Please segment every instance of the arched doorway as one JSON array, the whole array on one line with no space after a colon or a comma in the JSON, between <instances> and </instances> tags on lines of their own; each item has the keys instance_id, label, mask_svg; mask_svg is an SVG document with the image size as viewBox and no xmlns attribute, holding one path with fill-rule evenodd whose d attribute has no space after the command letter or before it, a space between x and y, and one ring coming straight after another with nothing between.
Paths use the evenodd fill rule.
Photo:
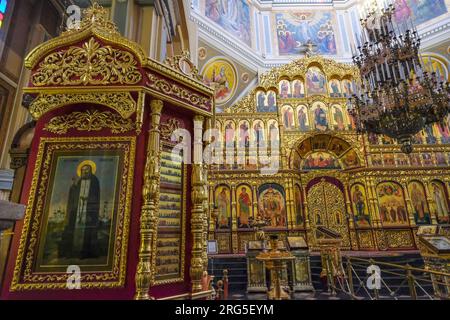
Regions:
<instances>
[{"instance_id":1,"label":"arched doorway","mask_svg":"<svg viewBox=\"0 0 450 320\"><path fill-rule=\"evenodd\" d=\"M307 196L310 225L314 232L318 226L323 226L339 233L343 239L342 248L351 248L349 233L348 221L346 215L344 196L341 190L335 185L323 179L314 185L307 191Z\"/></svg>"}]
</instances>

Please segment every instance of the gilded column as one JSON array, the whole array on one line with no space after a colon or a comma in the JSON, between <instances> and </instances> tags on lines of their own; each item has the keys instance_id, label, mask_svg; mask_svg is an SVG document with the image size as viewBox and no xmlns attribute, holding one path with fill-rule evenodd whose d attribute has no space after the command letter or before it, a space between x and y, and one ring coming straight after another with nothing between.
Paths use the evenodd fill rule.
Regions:
<instances>
[{"instance_id":1,"label":"gilded column","mask_svg":"<svg viewBox=\"0 0 450 320\"><path fill-rule=\"evenodd\" d=\"M346 207L349 226L350 231L351 245L353 250L358 250L358 244L356 232L355 228L355 224L352 212L352 205L350 199L351 199L350 190L349 192L350 186L348 180L346 180L344 185L346 200Z\"/></svg>"},{"instance_id":2,"label":"gilded column","mask_svg":"<svg viewBox=\"0 0 450 320\"><path fill-rule=\"evenodd\" d=\"M416 225L414 217L414 208L412 204L411 198L410 198L408 189L407 184L406 182L402 182L402 184L401 184L404 191L406 204L407 204L407 208L408 216L410 224L411 227L415 227Z\"/></svg>"},{"instance_id":3,"label":"gilded column","mask_svg":"<svg viewBox=\"0 0 450 320\"><path fill-rule=\"evenodd\" d=\"M424 184L426 192L426 197L430 213L432 224L438 224L438 222L436 216L437 216L436 207L434 200L432 196L432 192L430 189L430 181L428 180L423 182L425 183Z\"/></svg>"},{"instance_id":4,"label":"gilded column","mask_svg":"<svg viewBox=\"0 0 450 320\"><path fill-rule=\"evenodd\" d=\"M232 249L233 253L238 253L239 247L237 229L238 229L237 216L236 192L236 185L232 183L231 188L231 203L232 233L232 240L231 238L232 244Z\"/></svg>"},{"instance_id":5,"label":"gilded column","mask_svg":"<svg viewBox=\"0 0 450 320\"><path fill-rule=\"evenodd\" d=\"M142 195L143 199L140 221L140 238L139 259L135 279L136 287L135 300L146 300L150 299L149 290L153 280L155 272L155 266L152 258L152 253L155 253L158 219L159 185L160 187L160 133L159 128L161 112L163 107L163 102L160 100L151 100L151 120L147 150L147 154L144 175L144 182Z\"/></svg>"},{"instance_id":6,"label":"gilded column","mask_svg":"<svg viewBox=\"0 0 450 320\"><path fill-rule=\"evenodd\" d=\"M192 188L192 212L191 217L192 247L192 254L190 272L192 287L191 292L198 292L202 290L201 280L204 269L204 264L203 259L204 255L203 251L206 250L206 245L203 241L204 213L204 201L208 199L205 193L205 177L204 168L202 164L202 137L204 116L194 116L194 148L193 156L194 162L192 166L192 176L191 180Z\"/></svg>"},{"instance_id":7,"label":"gilded column","mask_svg":"<svg viewBox=\"0 0 450 320\"><path fill-rule=\"evenodd\" d=\"M215 211L214 198L214 188L212 184L209 187L209 193L210 205L209 232L209 238L210 240L214 240L215 239L215 235L216 219L217 218L212 216L213 210Z\"/></svg>"},{"instance_id":8,"label":"gilded column","mask_svg":"<svg viewBox=\"0 0 450 320\"><path fill-rule=\"evenodd\" d=\"M207 247L208 237L209 223L209 219L211 219L211 212L210 212L212 208L209 204L209 197L208 199L209 191L209 179L208 170L211 165L205 163L203 166L205 181L204 187L205 191L205 198L203 204L203 244L205 247L203 251L204 270L208 270L208 262ZM212 119L207 117L206 122L206 129L208 133L207 140L204 145L212 143L212 137L210 133L212 129Z\"/></svg>"}]
</instances>

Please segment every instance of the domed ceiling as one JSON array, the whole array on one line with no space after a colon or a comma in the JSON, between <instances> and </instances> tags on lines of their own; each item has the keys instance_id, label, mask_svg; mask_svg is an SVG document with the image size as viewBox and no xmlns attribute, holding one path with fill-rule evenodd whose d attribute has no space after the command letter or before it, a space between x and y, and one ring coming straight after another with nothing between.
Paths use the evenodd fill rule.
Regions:
<instances>
[{"instance_id":1,"label":"domed ceiling","mask_svg":"<svg viewBox=\"0 0 450 320\"><path fill-rule=\"evenodd\" d=\"M245 88L250 89L256 85L258 74L304 56L306 49L313 47L314 52L341 62L351 62L352 46L358 46L360 42L360 19L369 5L373 7L373 1L357 0L191 0L189 17L197 26L192 39L196 39L196 45L190 49L198 52L198 64L208 82L212 83L230 78L234 80L228 83L227 92L221 92L217 98L219 111L235 102L245 94ZM397 13L394 18L399 22L413 20L422 38L422 52L432 51L433 47L449 42L448 31L450 24L449 4L444 0L394 0L397 8ZM445 51L441 61L448 69L448 55ZM378 0L378 6L382 7L392 0ZM435 58L441 54L435 52Z\"/></svg>"}]
</instances>

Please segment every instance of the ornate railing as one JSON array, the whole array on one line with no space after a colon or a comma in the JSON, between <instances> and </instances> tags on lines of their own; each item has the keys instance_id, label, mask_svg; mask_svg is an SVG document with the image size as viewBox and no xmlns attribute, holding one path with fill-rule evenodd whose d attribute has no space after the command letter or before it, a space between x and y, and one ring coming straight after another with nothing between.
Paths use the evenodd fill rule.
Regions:
<instances>
[{"instance_id":1,"label":"ornate railing","mask_svg":"<svg viewBox=\"0 0 450 320\"><path fill-rule=\"evenodd\" d=\"M354 257L348 257L344 258L341 265L337 266L332 262L332 257L328 255L325 259L326 276L328 293L332 295L338 295L352 299L367 299L371 300L388 299L398 300L402 299L423 300L445 300L450 299L450 273L437 271L414 267L408 264L404 265Z\"/></svg>"}]
</instances>

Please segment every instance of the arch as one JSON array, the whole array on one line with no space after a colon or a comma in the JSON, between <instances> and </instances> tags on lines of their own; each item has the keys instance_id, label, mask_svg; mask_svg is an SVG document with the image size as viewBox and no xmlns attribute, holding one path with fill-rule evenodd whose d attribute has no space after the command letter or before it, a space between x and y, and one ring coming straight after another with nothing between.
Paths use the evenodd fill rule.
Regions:
<instances>
[{"instance_id":1,"label":"arch","mask_svg":"<svg viewBox=\"0 0 450 320\"><path fill-rule=\"evenodd\" d=\"M303 165L306 158L312 154L319 152L331 154L335 158L340 165L341 169L348 169L358 167L364 163L358 150L354 149L350 143L341 137L335 135L325 134L314 134L295 143L291 150L289 157L289 164L291 169L301 169L301 165Z\"/></svg>"}]
</instances>

